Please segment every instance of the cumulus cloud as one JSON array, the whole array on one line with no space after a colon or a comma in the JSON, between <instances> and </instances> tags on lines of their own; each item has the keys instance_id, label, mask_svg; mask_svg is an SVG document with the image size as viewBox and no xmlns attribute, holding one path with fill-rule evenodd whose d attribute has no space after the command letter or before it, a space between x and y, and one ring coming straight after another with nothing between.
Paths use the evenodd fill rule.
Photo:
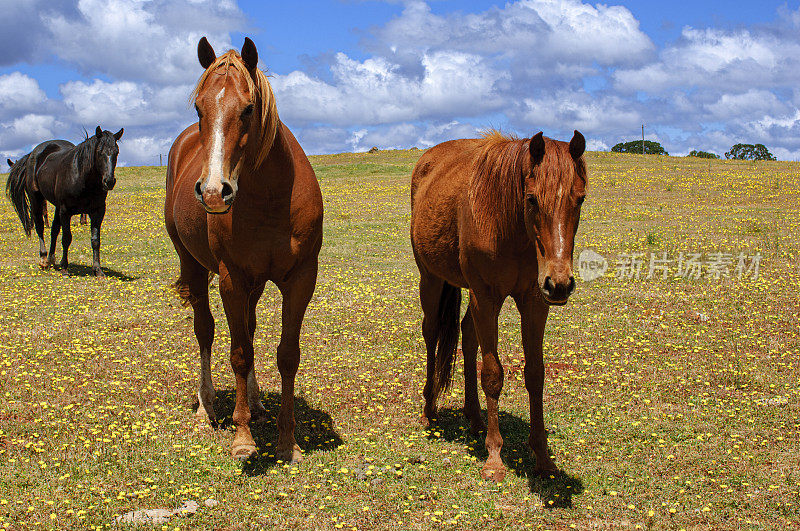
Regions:
<instances>
[{"instance_id":1,"label":"cumulus cloud","mask_svg":"<svg viewBox=\"0 0 800 531\"><path fill-rule=\"evenodd\" d=\"M15 72L5 75L0 75L0 116L7 116L11 114L32 110L46 101L46 96L36 80L19 72Z\"/></svg>"},{"instance_id":2,"label":"cumulus cloud","mask_svg":"<svg viewBox=\"0 0 800 531\"><path fill-rule=\"evenodd\" d=\"M199 76L196 55L197 41L204 35L219 45L230 47L229 32L243 26L243 15L233 3L207 0L79 0L77 4L78 16L69 16L62 14L44 14L41 19L51 33L53 42L58 43L58 54L61 59L78 67L89 74L100 73L118 78L143 80L153 84L187 83Z\"/></svg>"},{"instance_id":3,"label":"cumulus cloud","mask_svg":"<svg viewBox=\"0 0 800 531\"><path fill-rule=\"evenodd\" d=\"M369 59L362 62L355 61L343 53L338 53L331 67L334 82L328 83L302 72L296 71L284 76L277 75L272 83L279 103L281 115L290 120L301 123L323 123L337 125L359 124L372 125L453 116L473 116L499 109L503 103L495 87L496 81L505 79L506 74L495 70L479 57L458 52L452 53L438 52L421 58L423 72L419 78L404 76L397 65L381 58Z\"/></svg>"}]
</instances>

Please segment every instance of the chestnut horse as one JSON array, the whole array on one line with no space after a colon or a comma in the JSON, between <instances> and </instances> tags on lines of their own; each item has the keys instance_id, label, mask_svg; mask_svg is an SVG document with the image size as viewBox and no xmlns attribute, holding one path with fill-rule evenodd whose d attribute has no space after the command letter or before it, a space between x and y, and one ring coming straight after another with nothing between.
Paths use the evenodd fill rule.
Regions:
<instances>
[{"instance_id":1,"label":"chestnut horse","mask_svg":"<svg viewBox=\"0 0 800 531\"><path fill-rule=\"evenodd\" d=\"M256 306L268 280L276 284L282 294L282 329L276 357L282 384L281 408L278 419L278 459L296 462L303 458L294 436L294 385L300 357L299 337L302 321L315 287L322 236L323 205L319 185L307 157L290 130L279 121L273 91L264 73L257 68L258 54L254 43L247 37L240 54L232 50L218 57L204 36L198 44L198 59L205 70L193 93L199 121L185 129L174 142L168 157L165 212L166 227L180 259L180 276L175 285L184 302L194 308L194 327L202 359L198 414L217 424L213 404L215 393L211 379L210 358L215 325L209 306L208 286L211 273L220 275L220 291L231 335L230 359L236 382L236 401L232 419L237 431L231 447L233 456L244 460L257 450L247 423L266 416L253 368Z\"/></svg>"},{"instance_id":2,"label":"chestnut horse","mask_svg":"<svg viewBox=\"0 0 800 531\"><path fill-rule=\"evenodd\" d=\"M422 423L426 425L435 419L437 397L451 384L453 362L458 341L461 288L469 289L469 305L461 324L465 382L465 413L474 434L483 429L478 398L476 357L479 344L482 354L481 384L486 397L488 426L485 444L489 456L480 474L501 482L506 473L500 455L503 440L499 432L498 401L505 376L498 355L498 316L505 298L512 296L520 313L525 364L524 373L530 401L531 426L529 444L535 455L539 472L557 470L548 452L542 401L544 374L542 343L549 305L563 305L576 287L572 271L573 246L586 186L585 139L577 130L569 143L544 138L541 132L529 140L508 138L494 131L479 139L454 140L434 146L421 157L413 172L411 191L411 242L420 274L420 298L424 315L422 329L427 351L427 377L423 393L425 401Z\"/></svg>"}]
</instances>

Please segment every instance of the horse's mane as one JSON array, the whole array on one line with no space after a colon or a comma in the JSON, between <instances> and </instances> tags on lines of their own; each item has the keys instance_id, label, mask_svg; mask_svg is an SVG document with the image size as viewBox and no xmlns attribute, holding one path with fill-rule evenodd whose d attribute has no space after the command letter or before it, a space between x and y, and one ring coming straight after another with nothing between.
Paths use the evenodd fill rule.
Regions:
<instances>
[{"instance_id":1,"label":"horse's mane","mask_svg":"<svg viewBox=\"0 0 800 531\"><path fill-rule=\"evenodd\" d=\"M75 153L75 160L77 164L78 175L82 175L93 168L96 148L98 137L94 135L90 136L86 132L86 139L82 142L74 147Z\"/></svg>"},{"instance_id":2,"label":"horse's mane","mask_svg":"<svg viewBox=\"0 0 800 531\"><path fill-rule=\"evenodd\" d=\"M253 104L260 106L261 124L261 146L256 156L255 165L260 165L269 153L276 135L279 119L273 91L264 73L258 68L254 69L255 76L251 76L250 72L238 52L234 50L230 50L219 56L205 71L201 76L191 94L191 102L195 101L209 75L223 66L226 70L232 67L242 75L247 82L248 90L253 100Z\"/></svg>"},{"instance_id":3,"label":"horse's mane","mask_svg":"<svg viewBox=\"0 0 800 531\"><path fill-rule=\"evenodd\" d=\"M495 129L483 134L478 143L479 152L474 165L469 187L472 212L478 226L494 237L499 238L510 235L518 226L523 214L525 190L525 179L530 171L530 139L520 139L511 135L505 135ZM576 164L578 176L586 181L586 168L582 157L574 164L569 151L569 144L545 137L545 154L540 164L534 167L532 176L534 184L532 191L540 207L552 211L570 195L556 193L564 175L572 175L572 165Z\"/></svg>"}]
</instances>

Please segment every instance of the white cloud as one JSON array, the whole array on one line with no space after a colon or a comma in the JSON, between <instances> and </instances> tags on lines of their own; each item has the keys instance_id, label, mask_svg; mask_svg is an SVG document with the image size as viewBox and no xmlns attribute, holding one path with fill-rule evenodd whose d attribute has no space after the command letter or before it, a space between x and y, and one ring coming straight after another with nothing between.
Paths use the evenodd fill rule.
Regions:
<instances>
[{"instance_id":1,"label":"white cloud","mask_svg":"<svg viewBox=\"0 0 800 531\"><path fill-rule=\"evenodd\" d=\"M20 148L29 144L37 144L45 140L57 137L56 131L64 127L64 124L59 122L54 116L35 114L26 114L0 127L0 143L3 147L4 153L12 153L16 154Z\"/></svg>"},{"instance_id":2,"label":"white cloud","mask_svg":"<svg viewBox=\"0 0 800 531\"><path fill-rule=\"evenodd\" d=\"M46 96L35 79L19 72L14 72L4 75L0 75L0 115L5 116L12 113L31 110L45 102Z\"/></svg>"},{"instance_id":3,"label":"white cloud","mask_svg":"<svg viewBox=\"0 0 800 531\"><path fill-rule=\"evenodd\" d=\"M189 85L181 85L154 89L148 85L126 81L110 83L96 79L91 83L80 81L71 81L61 86L60 90L65 106L72 111L74 120L84 126L93 128L97 125L102 125L105 129L123 126L154 126L182 118L186 119L192 117L188 111L187 96L191 90Z\"/></svg>"},{"instance_id":4,"label":"white cloud","mask_svg":"<svg viewBox=\"0 0 800 531\"><path fill-rule=\"evenodd\" d=\"M77 4L78 16L69 16L59 13L42 15L42 21L52 34L53 50L62 60L75 65L90 74L99 73L122 79L146 81L154 85L187 83L197 78L200 72L196 54L197 42L204 34L222 50L230 47L229 32L241 28L244 19L238 8L230 2L171 0L79 0Z\"/></svg>"},{"instance_id":5,"label":"white cloud","mask_svg":"<svg viewBox=\"0 0 800 531\"><path fill-rule=\"evenodd\" d=\"M506 79L506 74L494 69L480 57L458 52L452 53L439 52L421 57L423 71L419 79L402 75L400 66L381 58L373 58L360 62L338 52L331 67L334 82L328 83L298 71L285 75L276 75L272 82L281 114L286 119L304 123L318 122L335 125L373 125L446 116L473 116L499 109L503 103L495 88L495 82Z\"/></svg>"}]
</instances>

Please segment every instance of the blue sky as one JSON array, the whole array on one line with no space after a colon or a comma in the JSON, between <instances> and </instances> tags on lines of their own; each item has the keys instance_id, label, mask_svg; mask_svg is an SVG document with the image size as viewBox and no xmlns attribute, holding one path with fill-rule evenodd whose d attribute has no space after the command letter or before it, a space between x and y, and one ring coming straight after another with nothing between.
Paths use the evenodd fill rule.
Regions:
<instances>
[{"instance_id":1,"label":"blue sky","mask_svg":"<svg viewBox=\"0 0 800 531\"><path fill-rule=\"evenodd\" d=\"M308 153L366 150L375 145L381 148L426 147L451 138L474 136L487 127L498 127L527 137L543 129L550 136L567 139L576 127L586 135L590 149L608 149L617 142L635 138L645 122L647 134L675 155L699 148L723 154L734 142L765 143L780 159L800 160L800 43L800 2L748 2L698 1L591 3L578 0L457 1L394 1L319 0L300 2L241 0L1 0L5 31L0 36L0 156L17 158L45 138L79 139L82 129L126 127L119 160L125 164L153 164L194 116L186 102L192 85L201 72L195 53L197 39L206 34L218 52L241 45L244 35L252 36L259 50L262 67L270 71L282 120L293 129Z\"/></svg>"}]
</instances>

